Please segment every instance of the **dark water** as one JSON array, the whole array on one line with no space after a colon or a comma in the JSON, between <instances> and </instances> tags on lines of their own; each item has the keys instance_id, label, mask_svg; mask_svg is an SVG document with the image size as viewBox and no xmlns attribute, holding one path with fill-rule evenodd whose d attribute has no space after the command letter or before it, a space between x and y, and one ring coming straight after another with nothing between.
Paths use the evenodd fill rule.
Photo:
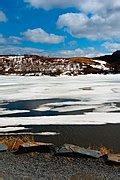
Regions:
<instances>
[{"instance_id":1,"label":"dark water","mask_svg":"<svg viewBox=\"0 0 120 180\"><path fill-rule=\"evenodd\" d=\"M50 125L31 126L26 126L27 128L31 128L31 131L34 132L56 132L61 134L50 136L35 136L35 140L38 141L47 142L51 142L58 146L60 146L66 143L78 145L82 147L90 147L97 148L103 146L104 146L113 151L114 152L119 153L120 151L120 124L108 124L104 125L100 125L98 126L92 125Z\"/></svg>"},{"instance_id":2,"label":"dark water","mask_svg":"<svg viewBox=\"0 0 120 180\"><path fill-rule=\"evenodd\" d=\"M78 115L83 114L87 112L91 112L95 109L93 108L91 108L87 109L87 108L83 110L77 110L61 112L54 110L57 108L62 108L67 107L69 110L69 107L72 105L52 105L51 110L41 111L34 110L37 108L43 105L45 105L51 103L61 103L70 102L74 103L76 102L80 102L80 100L74 99L65 99L57 98L53 98L51 99L44 99L30 100L26 100L11 102L5 102L0 105L0 108L5 108L3 109L8 110L12 112L12 110L20 110L18 111L25 110L29 110L29 112L20 112L12 114L7 113L7 114L0 115L0 117L27 117L44 116L50 116L67 115Z\"/></svg>"},{"instance_id":3,"label":"dark water","mask_svg":"<svg viewBox=\"0 0 120 180\"><path fill-rule=\"evenodd\" d=\"M65 108L67 107L68 109L68 111L70 106L71 108L71 105L64 104L58 105L54 105L54 103L59 103L72 102L72 106L76 106L73 103L77 103L76 102L80 103L81 101L82 100L72 99L68 99L56 98L52 98L50 99L43 99L23 100L7 102L7 101L0 104L0 108L4 108L4 110L9 111L18 110L20 111L16 113L12 113L0 114L0 117L25 117L50 116L70 115L80 115L84 114L88 112L92 112L95 111L96 108L93 108L91 103L91 108L87 108L87 107L83 109L77 110L73 110L69 111L61 112L57 111L56 108ZM39 107L43 105L50 104L48 103L53 103L53 105L49 106L52 109L44 111L41 111L35 110ZM96 107L101 106L107 106L111 107L113 103L116 107L120 107L120 103L118 102L108 102L110 103L97 104ZM30 112L19 112L23 110L27 110ZM83 103L84 102L85 103L90 100L84 99ZM108 110L110 112L119 112L119 110L112 111ZM81 107L87 104L82 104L81 103L80 108L83 108Z\"/></svg>"},{"instance_id":4,"label":"dark water","mask_svg":"<svg viewBox=\"0 0 120 180\"><path fill-rule=\"evenodd\" d=\"M49 136L35 136L36 141L51 142L59 146L64 145L62 144L67 143L79 145L83 147L96 147L105 146L115 152L120 152L120 124L108 124L104 125L73 125L41 125L23 126L30 129L28 131L41 133L39 132L55 132L59 133L59 135ZM87 112L92 112L96 109L92 108L81 110L77 110L61 112L55 110L54 108L61 107L63 108L68 106L68 110L70 105L68 105L62 104L58 106L53 104L52 106L52 110L46 111L36 111L35 109L39 107L40 105L44 105L50 103L55 103L72 102L72 103L76 102L80 102L82 101L75 99L53 98L51 99L45 99L29 100L25 100L10 102L3 102L0 106L0 108L3 108L12 112L12 110L18 110L20 111L16 113L12 113L0 114L0 117L12 117L10 118L17 117L26 117L45 116L53 116L66 115L75 115L79 115L83 114ZM116 107L120 107L120 103L116 102L113 103L116 104ZM22 110L29 110L29 112L19 112ZM109 101L109 105L112 104ZM106 105L108 104L107 102Z\"/></svg>"}]
</instances>

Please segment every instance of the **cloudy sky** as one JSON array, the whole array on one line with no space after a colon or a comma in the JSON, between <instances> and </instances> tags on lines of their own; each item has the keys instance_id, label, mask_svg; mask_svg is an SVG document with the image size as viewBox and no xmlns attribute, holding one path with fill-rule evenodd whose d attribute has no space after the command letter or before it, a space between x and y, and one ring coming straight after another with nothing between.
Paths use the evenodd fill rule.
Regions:
<instances>
[{"instance_id":1,"label":"cloudy sky","mask_svg":"<svg viewBox=\"0 0 120 180\"><path fill-rule=\"evenodd\" d=\"M120 48L120 0L5 0L1 0L0 5L0 54L22 54L26 53L46 55L53 56L97 56L104 54L109 54Z\"/></svg>"}]
</instances>

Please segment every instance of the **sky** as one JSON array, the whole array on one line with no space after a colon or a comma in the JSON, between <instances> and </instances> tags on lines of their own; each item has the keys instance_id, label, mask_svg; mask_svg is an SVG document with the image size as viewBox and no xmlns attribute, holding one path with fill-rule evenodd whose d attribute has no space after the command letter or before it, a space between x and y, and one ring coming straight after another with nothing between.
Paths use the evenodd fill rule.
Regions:
<instances>
[{"instance_id":1,"label":"sky","mask_svg":"<svg viewBox=\"0 0 120 180\"><path fill-rule=\"evenodd\" d=\"M120 49L120 0L1 0L0 3L0 54L38 54L48 56L68 57L77 56L86 56L91 57L98 56L106 54L111 54L115 51Z\"/></svg>"}]
</instances>

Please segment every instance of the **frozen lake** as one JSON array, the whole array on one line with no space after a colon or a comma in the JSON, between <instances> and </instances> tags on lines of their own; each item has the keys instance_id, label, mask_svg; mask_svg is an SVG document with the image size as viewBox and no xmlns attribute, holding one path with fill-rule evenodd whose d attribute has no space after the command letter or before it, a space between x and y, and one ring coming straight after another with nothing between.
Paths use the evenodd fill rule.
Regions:
<instances>
[{"instance_id":1,"label":"frozen lake","mask_svg":"<svg viewBox=\"0 0 120 180\"><path fill-rule=\"evenodd\" d=\"M73 124L90 125L94 124L96 125L110 123L120 123L120 75L82 75L84 76L68 77L70 76L52 77L44 76L40 77L8 76L0 76L0 126L36 125L55 124ZM3 129L0 128L0 132L7 131L7 128ZM15 130L15 126L12 130ZM9 127L8 131L11 129Z\"/></svg>"},{"instance_id":2,"label":"frozen lake","mask_svg":"<svg viewBox=\"0 0 120 180\"><path fill-rule=\"evenodd\" d=\"M0 76L0 134L7 133L13 133L26 132L39 133L36 135L45 135L44 132L47 132L47 137L58 133L56 136L60 136L58 134L65 134L64 130L70 133L72 133L76 136L75 131L78 135L78 131L81 131L83 134L81 127L93 127L98 128L101 126L110 125L115 127L119 131L118 127L120 122L120 75L82 75L73 77L69 76L52 77L44 76L40 77L18 76ZM97 133L99 129L94 129L94 133L92 135L92 139L96 132ZM110 129L110 133L114 133L115 129L113 130ZM67 134L66 139L68 138L69 134ZM103 128L101 131L104 134ZM84 135L88 137L88 134ZM76 128L78 128L77 133ZM73 138L69 138L69 140Z\"/></svg>"}]
</instances>

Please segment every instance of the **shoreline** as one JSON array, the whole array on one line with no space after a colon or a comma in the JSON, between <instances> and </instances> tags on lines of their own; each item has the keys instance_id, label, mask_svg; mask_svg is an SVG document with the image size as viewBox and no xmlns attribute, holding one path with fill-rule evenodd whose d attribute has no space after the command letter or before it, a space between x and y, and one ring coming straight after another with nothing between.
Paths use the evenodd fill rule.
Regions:
<instances>
[{"instance_id":1,"label":"shoreline","mask_svg":"<svg viewBox=\"0 0 120 180\"><path fill-rule=\"evenodd\" d=\"M31 180L31 179L35 180L39 179L46 180L68 180L87 179L91 180L96 179L100 180L109 179L119 179L120 175L120 166L113 166L109 164L106 164L105 160L101 159L103 158L98 159L75 157L51 156L53 155L47 153L45 154L37 153L39 152L21 154L19 155L15 155L9 152L5 152L7 153L0 153L0 177L6 180L6 179L11 177L11 179L22 179Z\"/></svg>"},{"instance_id":2,"label":"shoreline","mask_svg":"<svg viewBox=\"0 0 120 180\"><path fill-rule=\"evenodd\" d=\"M33 138L34 136L35 141L48 143L52 143L56 145L57 146L61 146L64 144L72 144L87 148L90 147L99 148L103 146L115 153L120 153L120 145L119 136L120 128L120 124L107 124L103 125L57 125L28 125L23 127L27 129L26 130L13 132L3 133L0 136L8 135L11 133L16 134L16 135L21 133L33 133ZM36 133L43 133L43 135L36 135ZM17 126L20 127L22 126ZM48 134L46 133L49 132Z\"/></svg>"},{"instance_id":3,"label":"shoreline","mask_svg":"<svg viewBox=\"0 0 120 180\"><path fill-rule=\"evenodd\" d=\"M115 153L120 153L120 145L119 136L120 128L120 124L108 124L104 125L96 125L98 126L92 125L61 125L63 126L57 125L51 125L43 126L45 125L35 126L29 126L29 128L32 128L31 132L38 132L42 131L55 132L60 133L60 134L53 136L35 136L35 140L38 141L49 142L59 146L65 144L65 143L79 145L79 146L87 148L88 147L99 147L104 146L109 149L113 151ZM28 126L24 126L27 128L28 128Z\"/></svg>"}]
</instances>

